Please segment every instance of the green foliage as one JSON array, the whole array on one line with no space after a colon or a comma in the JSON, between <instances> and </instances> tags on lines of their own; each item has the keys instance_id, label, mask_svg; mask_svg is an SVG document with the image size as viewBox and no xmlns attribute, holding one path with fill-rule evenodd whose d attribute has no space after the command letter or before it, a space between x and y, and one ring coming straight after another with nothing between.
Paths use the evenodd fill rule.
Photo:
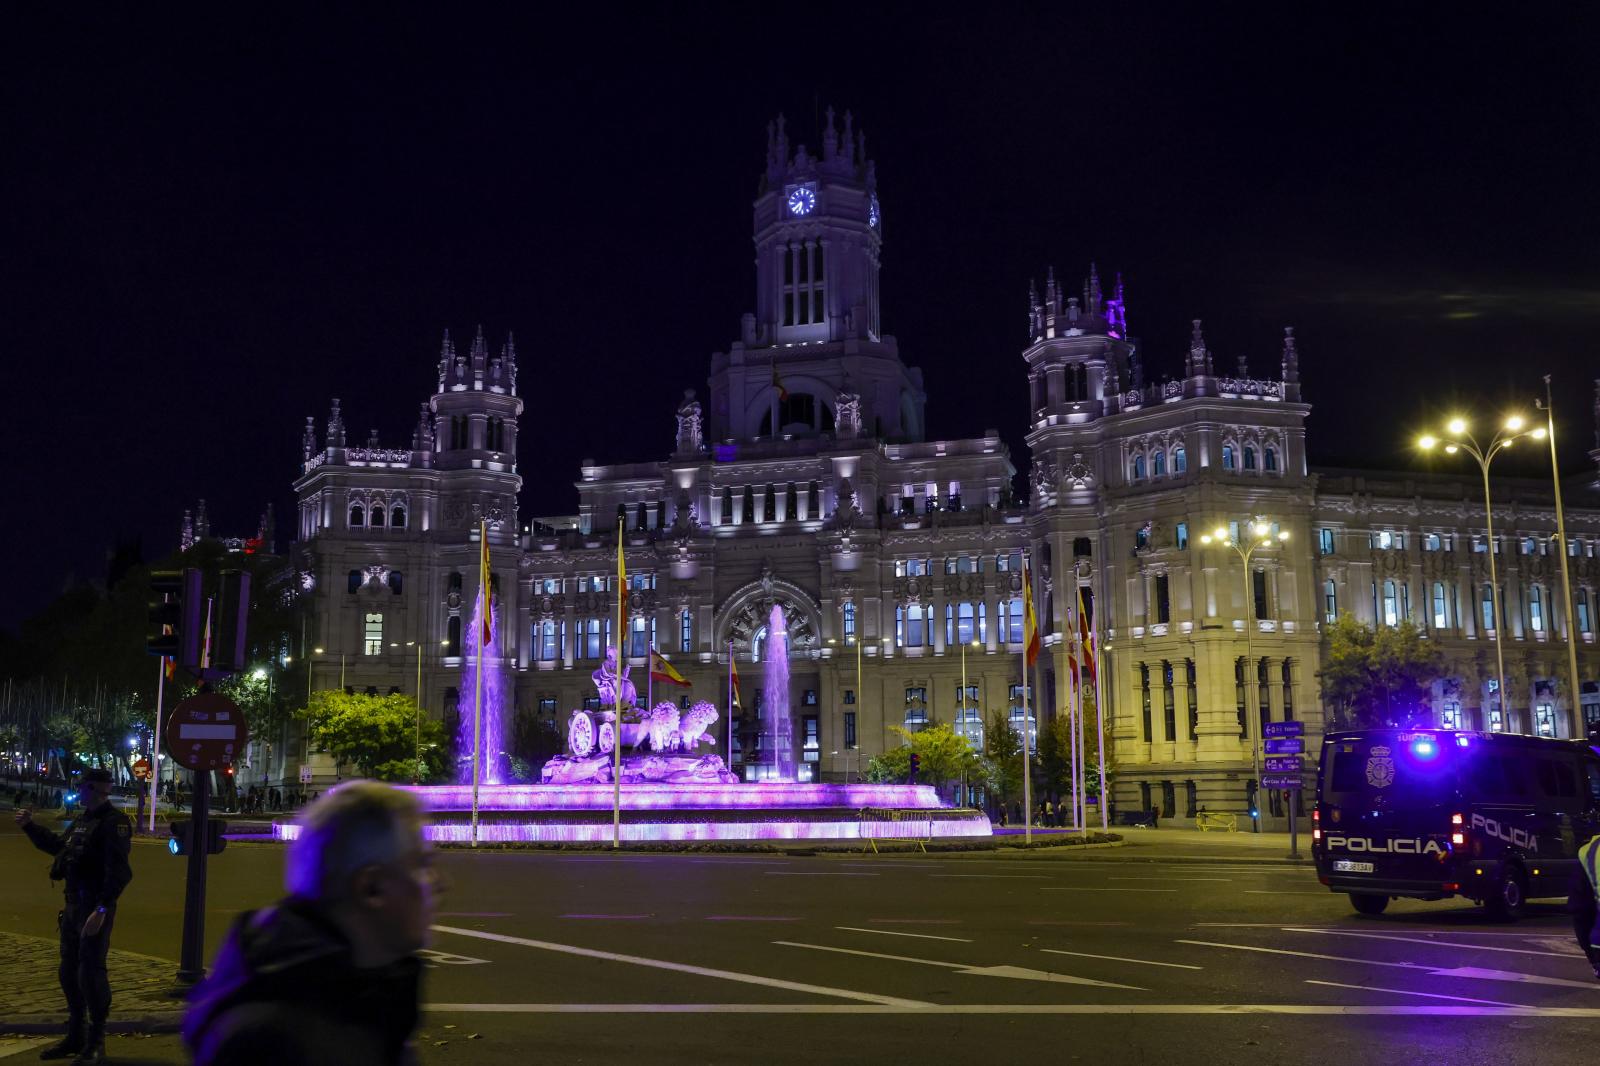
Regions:
<instances>
[{"instance_id":1,"label":"green foliage","mask_svg":"<svg viewBox=\"0 0 1600 1066\"><path fill-rule=\"evenodd\" d=\"M511 725L508 749L514 763L519 760L532 768L532 779L537 779L537 772L548 760L563 751L564 743L559 729L553 720L526 709L519 709L514 715Z\"/></svg>"},{"instance_id":2,"label":"green foliage","mask_svg":"<svg viewBox=\"0 0 1600 1066\"><path fill-rule=\"evenodd\" d=\"M1072 728L1064 715L1053 720L1040 730L1039 749L1035 757L1034 786L1036 794L1047 792L1066 795L1072 791ZM1086 693L1084 712L1083 769L1084 788L1088 796L1100 795L1100 768L1093 699ZM1111 776L1111 744L1106 743L1106 773Z\"/></svg>"},{"instance_id":3,"label":"green foliage","mask_svg":"<svg viewBox=\"0 0 1600 1066\"><path fill-rule=\"evenodd\" d=\"M314 692L309 706L296 712L296 716L309 722L314 741L335 755L340 761L353 763L362 775L380 781L409 782L418 774L417 748L418 710L415 699L402 693L381 696L347 694L338 689ZM423 715L421 719L421 779L425 782L444 780L449 769L449 752L442 724Z\"/></svg>"},{"instance_id":4,"label":"green foliage","mask_svg":"<svg viewBox=\"0 0 1600 1066\"><path fill-rule=\"evenodd\" d=\"M1431 685L1445 675L1445 656L1408 618L1395 627L1364 625L1348 613L1342 613L1325 631L1326 649L1319 677L1325 699L1332 706L1334 726L1405 726L1424 720L1431 714L1429 703Z\"/></svg>"},{"instance_id":5,"label":"green foliage","mask_svg":"<svg viewBox=\"0 0 1600 1066\"><path fill-rule=\"evenodd\" d=\"M1021 793L1023 778L1022 739L1018 731L1012 728L1006 712L998 709L990 714L985 731L985 750L980 762L980 771L990 794L1003 805L1008 806Z\"/></svg>"},{"instance_id":6,"label":"green foliage","mask_svg":"<svg viewBox=\"0 0 1600 1066\"><path fill-rule=\"evenodd\" d=\"M979 770L978 758L966 738L958 733L947 723L937 723L914 733L900 726L891 727L891 731L901 738L902 744L869 761L865 774L869 780L879 782L904 781L909 775L911 753L919 755L919 782L941 787L960 778L963 773L972 774Z\"/></svg>"}]
</instances>

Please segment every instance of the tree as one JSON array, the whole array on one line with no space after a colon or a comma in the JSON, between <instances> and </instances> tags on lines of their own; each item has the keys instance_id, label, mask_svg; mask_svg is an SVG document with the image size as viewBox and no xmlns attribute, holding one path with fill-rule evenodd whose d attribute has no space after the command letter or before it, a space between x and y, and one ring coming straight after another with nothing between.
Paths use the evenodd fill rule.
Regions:
<instances>
[{"instance_id":1,"label":"tree","mask_svg":"<svg viewBox=\"0 0 1600 1066\"><path fill-rule=\"evenodd\" d=\"M866 772L869 781L903 781L909 774L910 757L913 752L919 756L919 782L941 787L960 779L963 773L975 773L978 769L977 757L966 738L946 723L939 723L914 733L901 726L892 726L890 730L902 738L902 744L869 761Z\"/></svg>"},{"instance_id":2,"label":"tree","mask_svg":"<svg viewBox=\"0 0 1600 1066\"><path fill-rule=\"evenodd\" d=\"M513 777L525 781L536 781L538 772L548 760L563 750L563 738L555 722L530 710L522 709L517 711L512 720L508 753L511 757Z\"/></svg>"},{"instance_id":3,"label":"tree","mask_svg":"<svg viewBox=\"0 0 1600 1066\"><path fill-rule=\"evenodd\" d=\"M314 740L342 762L352 762L363 776L382 781L410 782L418 771L417 749L418 709L414 698L400 693L381 696L347 694L337 689L314 692L309 706L295 713L308 722ZM449 768L449 753L442 725L424 715L421 720L421 781L444 780Z\"/></svg>"},{"instance_id":4,"label":"tree","mask_svg":"<svg viewBox=\"0 0 1600 1066\"><path fill-rule=\"evenodd\" d=\"M1022 742L1020 734L1011 726L1005 711L993 711L990 716L985 731L985 750L979 764L988 790L1002 807L1008 808L1021 789L1023 777Z\"/></svg>"},{"instance_id":5,"label":"tree","mask_svg":"<svg viewBox=\"0 0 1600 1066\"><path fill-rule=\"evenodd\" d=\"M1408 618L1395 626L1368 627L1345 611L1326 629L1327 650L1319 676L1325 699L1334 707L1333 722L1336 727L1363 726L1402 726L1420 723L1431 716L1430 687L1446 673L1445 657Z\"/></svg>"}]
</instances>

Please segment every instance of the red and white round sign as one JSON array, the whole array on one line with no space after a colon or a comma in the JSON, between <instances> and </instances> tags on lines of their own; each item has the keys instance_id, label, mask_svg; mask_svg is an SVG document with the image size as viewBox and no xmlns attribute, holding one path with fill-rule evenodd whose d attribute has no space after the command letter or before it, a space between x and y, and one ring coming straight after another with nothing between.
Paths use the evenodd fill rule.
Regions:
<instances>
[{"instance_id":1,"label":"red and white round sign","mask_svg":"<svg viewBox=\"0 0 1600 1066\"><path fill-rule=\"evenodd\" d=\"M242 750L246 740L247 732L243 714L232 700L220 693L208 692L194 695L180 702L170 716L164 733L168 751L179 765L194 771L219 770L233 763L236 752Z\"/></svg>"}]
</instances>

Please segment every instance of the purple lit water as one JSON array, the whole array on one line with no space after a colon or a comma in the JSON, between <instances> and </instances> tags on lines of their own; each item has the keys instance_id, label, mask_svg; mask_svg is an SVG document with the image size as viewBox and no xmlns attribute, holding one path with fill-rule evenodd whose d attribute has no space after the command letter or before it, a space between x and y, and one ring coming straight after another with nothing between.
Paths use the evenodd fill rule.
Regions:
<instances>
[{"instance_id":1,"label":"purple lit water","mask_svg":"<svg viewBox=\"0 0 1600 1066\"><path fill-rule=\"evenodd\" d=\"M790 717L789 694L788 639L785 620L781 606L775 603L770 613L766 649L766 666L763 685L762 730L776 748L772 780L787 782L795 780L792 721Z\"/></svg>"},{"instance_id":2,"label":"purple lit water","mask_svg":"<svg viewBox=\"0 0 1600 1066\"><path fill-rule=\"evenodd\" d=\"M507 680L504 670L497 668L498 644L495 638L499 627L493 623L491 608L491 639L484 649L484 676L483 680L480 785L500 784L499 771ZM470 625L464 634L463 660L458 700L459 722L457 743L459 783L469 785L472 781L472 753L474 749L474 715L479 642L482 623L482 598L477 598Z\"/></svg>"}]
</instances>

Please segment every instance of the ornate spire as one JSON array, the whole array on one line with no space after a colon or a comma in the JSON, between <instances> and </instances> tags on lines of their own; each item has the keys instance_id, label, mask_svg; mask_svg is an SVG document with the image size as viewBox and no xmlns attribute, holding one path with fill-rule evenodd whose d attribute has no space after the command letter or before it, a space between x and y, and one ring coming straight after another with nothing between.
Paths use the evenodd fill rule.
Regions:
<instances>
[{"instance_id":1,"label":"ornate spire","mask_svg":"<svg viewBox=\"0 0 1600 1066\"><path fill-rule=\"evenodd\" d=\"M517 384L517 362L513 331L508 331L507 339L501 351L501 357L506 377L505 386L511 394L515 395Z\"/></svg>"},{"instance_id":2,"label":"ornate spire","mask_svg":"<svg viewBox=\"0 0 1600 1066\"><path fill-rule=\"evenodd\" d=\"M439 391L445 391L447 379L456 361L456 353L448 327L443 332L439 364Z\"/></svg>"},{"instance_id":3,"label":"ornate spire","mask_svg":"<svg viewBox=\"0 0 1600 1066\"><path fill-rule=\"evenodd\" d=\"M1061 312L1060 293L1057 284L1053 265L1048 270L1045 297L1046 312L1059 316Z\"/></svg>"},{"instance_id":4,"label":"ornate spire","mask_svg":"<svg viewBox=\"0 0 1600 1066\"><path fill-rule=\"evenodd\" d=\"M1249 380L1249 373L1247 361L1247 357L1242 351L1238 358L1238 365L1237 374L1240 379L1245 380Z\"/></svg>"},{"instance_id":5,"label":"ornate spire","mask_svg":"<svg viewBox=\"0 0 1600 1066\"><path fill-rule=\"evenodd\" d=\"M477 328L476 334L472 343L469 356L475 381L481 381L488 359L488 349L481 322Z\"/></svg>"},{"instance_id":6,"label":"ornate spire","mask_svg":"<svg viewBox=\"0 0 1600 1066\"><path fill-rule=\"evenodd\" d=\"M1285 327L1282 358L1282 379L1287 384L1298 384L1300 379L1299 375L1298 354L1294 332L1294 327Z\"/></svg>"},{"instance_id":7,"label":"ornate spire","mask_svg":"<svg viewBox=\"0 0 1600 1066\"><path fill-rule=\"evenodd\" d=\"M1091 262L1090 276L1087 284L1086 305L1089 315L1093 317L1099 317L1103 310L1103 294L1096 264Z\"/></svg>"},{"instance_id":8,"label":"ornate spire","mask_svg":"<svg viewBox=\"0 0 1600 1066\"><path fill-rule=\"evenodd\" d=\"M340 409L340 400L336 397L332 402L327 424L326 447L330 449L341 449L345 447L345 428Z\"/></svg>"},{"instance_id":9,"label":"ornate spire","mask_svg":"<svg viewBox=\"0 0 1600 1066\"><path fill-rule=\"evenodd\" d=\"M433 448L430 405L425 401L420 404L419 420L413 432L412 449L416 452L431 452Z\"/></svg>"},{"instance_id":10,"label":"ornate spire","mask_svg":"<svg viewBox=\"0 0 1600 1066\"><path fill-rule=\"evenodd\" d=\"M853 117L851 111L847 109L844 115L844 124L842 141L849 161L853 167L857 162L854 152L855 147L853 125Z\"/></svg>"},{"instance_id":11,"label":"ornate spire","mask_svg":"<svg viewBox=\"0 0 1600 1066\"><path fill-rule=\"evenodd\" d=\"M193 511L186 509L183 513L183 518L180 536L180 551L186 551L195 543Z\"/></svg>"},{"instance_id":12,"label":"ornate spire","mask_svg":"<svg viewBox=\"0 0 1600 1066\"><path fill-rule=\"evenodd\" d=\"M1124 285L1121 274L1117 272L1114 293L1108 304L1108 311L1107 315L1109 328L1116 336L1126 338L1127 330Z\"/></svg>"},{"instance_id":13,"label":"ornate spire","mask_svg":"<svg viewBox=\"0 0 1600 1066\"><path fill-rule=\"evenodd\" d=\"M198 501L195 530L197 539L205 539L210 537L210 523L205 498Z\"/></svg>"},{"instance_id":14,"label":"ornate spire","mask_svg":"<svg viewBox=\"0 0 1600 1066\"><path fill-rule=\"evenodd\" d=\"M823 153L823 161L831 165L837 157L838 136L834 123L834 111L831 105L826 108L825 115L825 122L822 139Z\"/></svg>"},{"instance_id":15,"label":"ornate spire","mask_svg":"<svg viewBox=\"0 0 1600 1066\"><path fill-rule=\"evenodd\" d=\"M787 166L789 158L788 141L786 130L786 117L780 112L776 125L776 140L775 145L780 168Z\"/></svg>"},{"instance_id":16,"label":"ornate spire","mask_svg":"<svg viewBox=\"0 0 1600 1066\"><path fill-rule=\"evenodd\" d=\"M1211 357L1203 336L1201 319L1193 319L1192 324L1191 344L1186 364L1186 376L1191 377L1209 376L1210 372Z\"/></svg>"},{"instance_id":17,"label":"ornate spire","mask_svg":"<svg viewBox=\"0 0 1600 1066\"><path fill-rule=\"evenodd\" d=\"M316 453L316 439L313 416L306 416L302 440L303 461L308 463Z\"/></svg>"}]
</instances>

